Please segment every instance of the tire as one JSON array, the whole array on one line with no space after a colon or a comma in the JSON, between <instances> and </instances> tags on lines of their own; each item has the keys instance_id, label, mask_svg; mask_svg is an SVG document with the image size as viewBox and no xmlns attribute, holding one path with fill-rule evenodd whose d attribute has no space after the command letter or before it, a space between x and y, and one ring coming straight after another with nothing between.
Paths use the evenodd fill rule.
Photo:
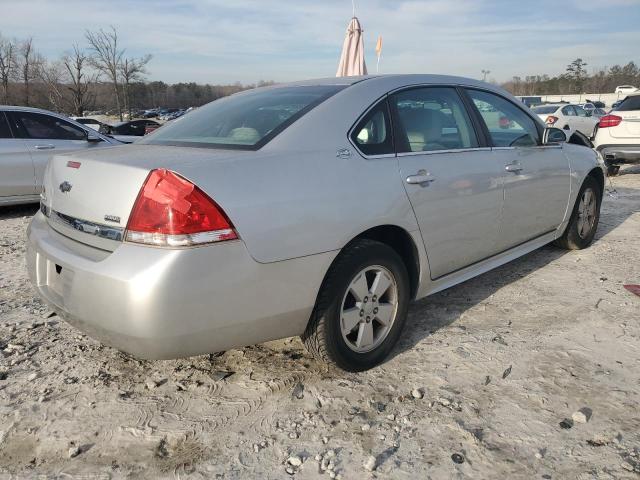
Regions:
<instances>
[{"instance_id":1,"label":"tire","mask_svg":"<svg viewBox=\"0 0 640 480\"><path fill-rule=\"evenodd\" d=\"M322 285L307 328L301 337L307 350L317 359L351 372L364 371L381 363L389 354L397 342L405 323L410 299L410 284L406 266L400 256L386 244L367 239L360 239L351 243L343 250L329 270ZM381 291L388 280L390 286L377 298L375 285L381 285L377 290ZM385 325L378 318L387 317L390 310L392 319ZM380 278L379 283L375 284L375 278ZM353 329L349 330L350 324L354 324ZM367 339L372 339L369 345Z\"/></svg>"},{"instance_id":2,"label":"tire","mask_svg":"<svg viewBox=\"0 0 640 480\"><path fill-rule=\"evenodd\" d=\"M584 249L589 246L592 242L596 232L599 220L602 197L602 191L597 181L589 175L585 180L578 194L571 216L570 220L563 235L555 241L556 245L562 248L572 250ZM587 201L585 195L590 191L596 206L591 215L587 215L586 226L583 220L585 210L583 210L583 200Z\"/></svg>"}]
</instances>

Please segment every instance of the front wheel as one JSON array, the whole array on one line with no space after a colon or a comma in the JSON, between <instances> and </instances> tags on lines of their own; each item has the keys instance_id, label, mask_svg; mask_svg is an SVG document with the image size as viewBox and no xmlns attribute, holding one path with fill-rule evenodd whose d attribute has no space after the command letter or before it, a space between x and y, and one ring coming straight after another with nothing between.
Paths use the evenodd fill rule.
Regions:
<instances>
[{"instance_id":1,"label":"front wheel","mask_svg":"<svg viewBox=\"0 0 640 480\"><path fill-rule=\"evenodd\" d=\"M346 371L363 371L378 365L388 356L399 338L405 322L410 296L410 288L407 270L400 256L386 244L362 238L352 243L342 252L330 269L321 288L312 316L302 338L308 351L321 361L332 363Z\"/></svg>"},{"instance_id":2,"label":"front wheel","mask_svg":"<svg viewBox=\"0 0 640 480\"><path fill-rule=\"evenodd\" d=\"M556 240L555 244L562 248L574 250L587 248L592 242L598 226L602 196L602 191L596 180L589 175L585 180L580 190L568 225L562 237Z\"/></svg>"}]
</instances>

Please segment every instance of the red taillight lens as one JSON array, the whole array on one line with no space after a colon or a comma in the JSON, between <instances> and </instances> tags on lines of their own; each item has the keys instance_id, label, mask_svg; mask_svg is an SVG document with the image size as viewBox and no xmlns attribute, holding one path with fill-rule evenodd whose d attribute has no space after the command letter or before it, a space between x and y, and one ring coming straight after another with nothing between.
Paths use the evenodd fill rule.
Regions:
<instances>
[{"instance_id":1,"label":"red taillight lens","mask_svg":"<svg viewBox=\"0 0 640 480\"><path fill-rule=\"evenodd\" d=\"M187 246L236 239L237 237L232 224L217 204L195 185L175 173L165 169L152 170L147 178L133 207L127 226L126 240L133 242L172 247Z\"/></svg>"},{"instance_id":2,"label":"red taillight lens","mask_svg":"<svg viewBox=\"0 0 640 480\"><path fill-rule=\"evenodd\" d=\"M617 126L622 122L623 118L619 116L615 115L606 115L601 118L599 122L599 128L604 128L613 127Z\"/></svg>"},{"instance_id":3,"label":"red taillight lens","mask_svg":"<svg viewBox=\"0 0 640 480\"><path fill-rule=\"evenodd\" d=\"M548 116L545 121L546 124L549 125L553 125L558 121L558 117L552 116Z\"/></svg>"}]
</instances>

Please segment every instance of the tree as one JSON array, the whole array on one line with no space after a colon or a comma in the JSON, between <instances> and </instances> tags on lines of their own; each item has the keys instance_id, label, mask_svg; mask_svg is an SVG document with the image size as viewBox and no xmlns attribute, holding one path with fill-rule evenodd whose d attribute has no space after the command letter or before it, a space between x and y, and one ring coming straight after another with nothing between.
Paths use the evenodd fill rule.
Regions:
<instances>
[{"instance_id":1,"label":"tree","mask_svg":"<svg viewBox=\"0 0 640 480\"><path fill-rule=\"evenodd\" d=\"M15 78L17 69L16 54L16 42L11 40L5 39L0 36L0 82L2 86L2 104L9 104L9 82Z\"/></svg>"},{"instance_id":2,"label":"tree","mask_svg":"<svg viewBox=\"0 0 640 480\"><path fill-rule=\"evenodd\" d=\"M84 112L87 108L90 101L90 94L89 89L97 80L97 74L87 72L90 58L76 45L74 45L72 52L65 54L62 58L62 63L66 71L68 83L67 88L71 94L71 101L74 113L79 116L83 116Z\"/></svg>"},{"instance_id":3,"label":"tree","mask_svg":"<svg viewBox=\"0 0 640 480\"><path fill-rule=\"evenodd\" d=\"M146 55L138 59L132 58L125 58L121 63L119 69L123 84L123 88L125 107L130 119L131 117L131 103L130 86L132 82L138 81L142 81L147 72L146 72L145 68L151 59L152 55Z\"/></svg>"},{"instance_id":4,"label":"tree","mask_svg":"<svg viewBox=\"0 0 640 480\"><path fill-rule=\"evenodd\" d=\"M575 93L584 93L583 90L584 84L587 77L587 72L585 67L589 65L580 58L578 58L567 66L566 70L566 74L568 78L572 81L575 87Z\"/></svg>"},{"instance_id":5,"label":"tree","mask_svg":"<svg viewBox=\"0 0 640 480\"><path fill-rule=\"evenodd\" d=\"M53 109L61 113L64 109L63 105L65 100L63 87L65 79L65 72L64 67L61 62L43 62L39 70L39 77L42 82L46 92L46 96Z\"/></svg>"},{"instance_id":6,"label":"tree","mask_svg":"<svg viewBox=\"0 0 640 480\"><path fill-rule=\"evenodd\" d=\"M125 50L118 47L118 36L115 28L112 25L110 31L105 31L101 29L97 32L85 31L85 37L93 53L91 60L92 65L99 71L107 76L111 82L116 103L116 108L121 121L123 118L121 104L119 84L119 76L123 57Z\"/></svg>"},{"instance_id":7,"label":"tree","mask_svg":"<svg viewBox=\"0 0 640 480\"><path fill-rule=\"evenodd\" d=\"M32 37L28 39L22 42L19 48L18 66L20 73L20 79L23 83L23 97L24 105L29 106L30 104L30 85L32 80L38 78L38 71L44 59L34 50Z\"/></svg>"}]
</instances>

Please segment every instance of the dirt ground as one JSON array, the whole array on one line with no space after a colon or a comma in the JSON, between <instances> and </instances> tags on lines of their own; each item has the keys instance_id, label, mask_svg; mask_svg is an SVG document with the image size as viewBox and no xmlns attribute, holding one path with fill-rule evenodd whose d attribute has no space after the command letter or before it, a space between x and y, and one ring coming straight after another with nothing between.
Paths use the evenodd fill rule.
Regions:
<instances>
[{"instance_id":1,"label":"dirt ground","mask_svg":"<svg viewBox=\"0 0 640 480\"><path fill-rule=\"evenodd\" d=\"M36 207L0 209L0 478L30 478L40 475L58 478L296 478L301 479L434 478L513 478L575 479L640 478L640 299L622 288L625 283L640 283L640 166L625 168L614 180L618 198L606 197L596 242L585 251L567 252L549 246L480 277L413 304L403 341L392 357L380 367L359 375L330 370L310 358L297 338L206 356L174 361L138 361L85 336L56 317L46 318L47 308L34 294L24 269L24 232Z\"/></svg>"}]
</instances>

